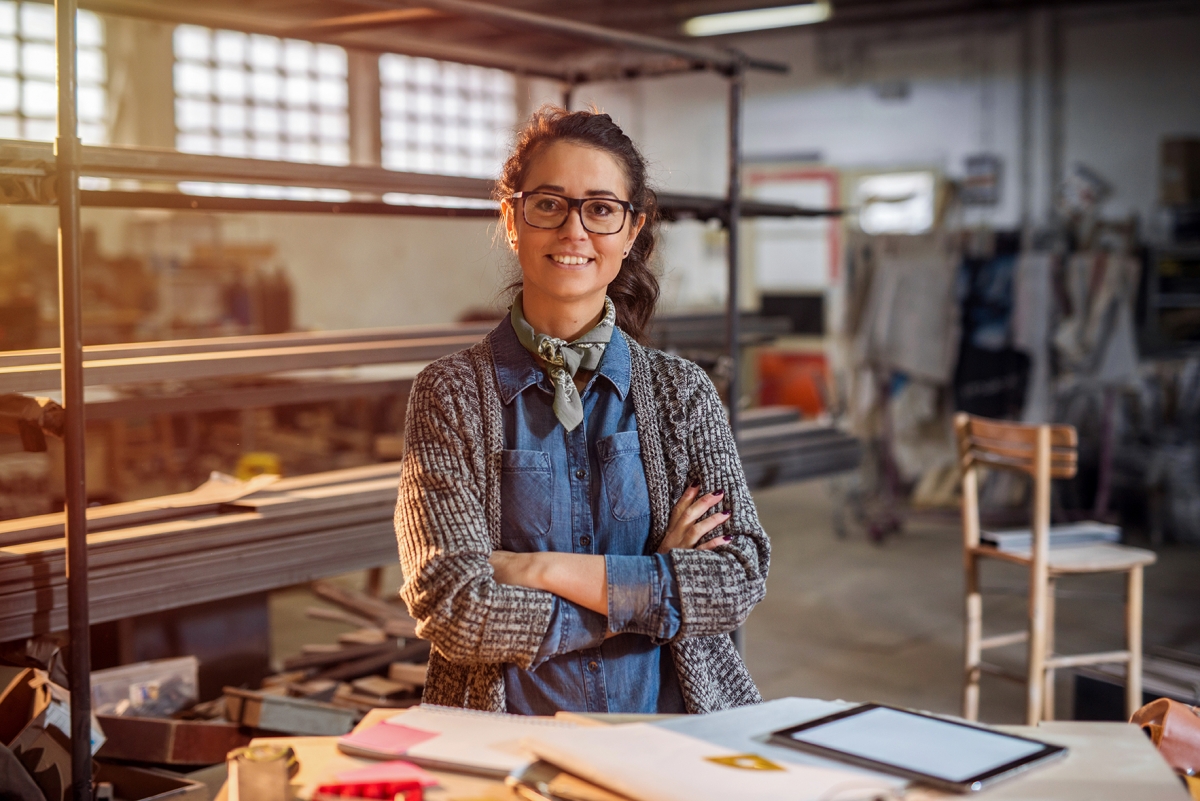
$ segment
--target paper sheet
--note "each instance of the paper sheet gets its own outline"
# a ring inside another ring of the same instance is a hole
[[[712,758],[741,756],[739,752],[653,725],[644,723],[602,728],[588,728],[553,733],[553,737],[535,736],[523,742],[535,755],[585,779],[640,801],[727,801],[747,797],[760,801],[816,801],[835,798],[844,801],[875,798],[892,790],[894,783],[854,771],[775,761],[775,770],[752,770],[711,762]]]

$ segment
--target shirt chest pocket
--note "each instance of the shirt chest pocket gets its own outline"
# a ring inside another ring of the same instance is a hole
[[[597,449],[602,468],[605,487],[612,516],[617,520],[626,521],[648,517],[650,513],[648,490],[640,454],[640,446],[637,430],[617,433],[601,439],[597,443]]]
[[[515,551],[542,550],[541,543],[551,529],[552,521],[553,477],[549,454],[539,451],[517,450],[502,450],[501,455],[501,502],[502,544],[507,549]]]

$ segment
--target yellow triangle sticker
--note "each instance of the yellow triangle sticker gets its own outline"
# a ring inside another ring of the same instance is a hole
[[[762,771],[782,771],[784,768],[760,756],[753,754],[743,754],[720,757],[706,757],[705,760],[716,764],[738,769]]]

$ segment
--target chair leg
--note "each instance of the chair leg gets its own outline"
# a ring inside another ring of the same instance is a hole
[[[1026,726],[1037,726],[1042,717],[1045,682],[1046,638],[1047,630],[1046,609],[1049,581],[1031,574],[1029,612],[1030,637],[1028,645]]]
[[[1126,607],[1127,647],[1130,653],[1126,679],[1126,714],[1129,719],[1142,705],[1142,653],[1143,609],[1143,567],[1139,565],[1130,570],[1128,577]]]
[[[1045,651],[1047,656],[1053,655],[1055,651],[1056,588],[1056,580],[1053,576],[1047,580],[1047,590],[1045,602]],[[1043,720],[1050,721],[1055,720],[1055,678],[1056,674],[1054,668],[1048,668],[1044,670],[1043,705]]]
[[[978,560],[969,554],[966,559],[965,592],[964,670],[963,718],[973,721],[978,720],[982,627],[982,601],[979,589],[979,573]]]

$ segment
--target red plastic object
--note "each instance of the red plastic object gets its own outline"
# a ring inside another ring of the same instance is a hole
[[[317,793],[328,796],[350,798],[387,799],[389,801],[400,799],[404,801],[423,801],[423,791],[420,783],[415,781],[385,782],[368,781],[326,784],[317,787]]]
[[[825,395],[827,391],[829,370],[825,354],[816,352],[792,352],[767,350],[758,353],[758,364],[760,383],[760,404],[764,406],[781,405],[798,407],[806,418],[816,417],[825,410]]]

